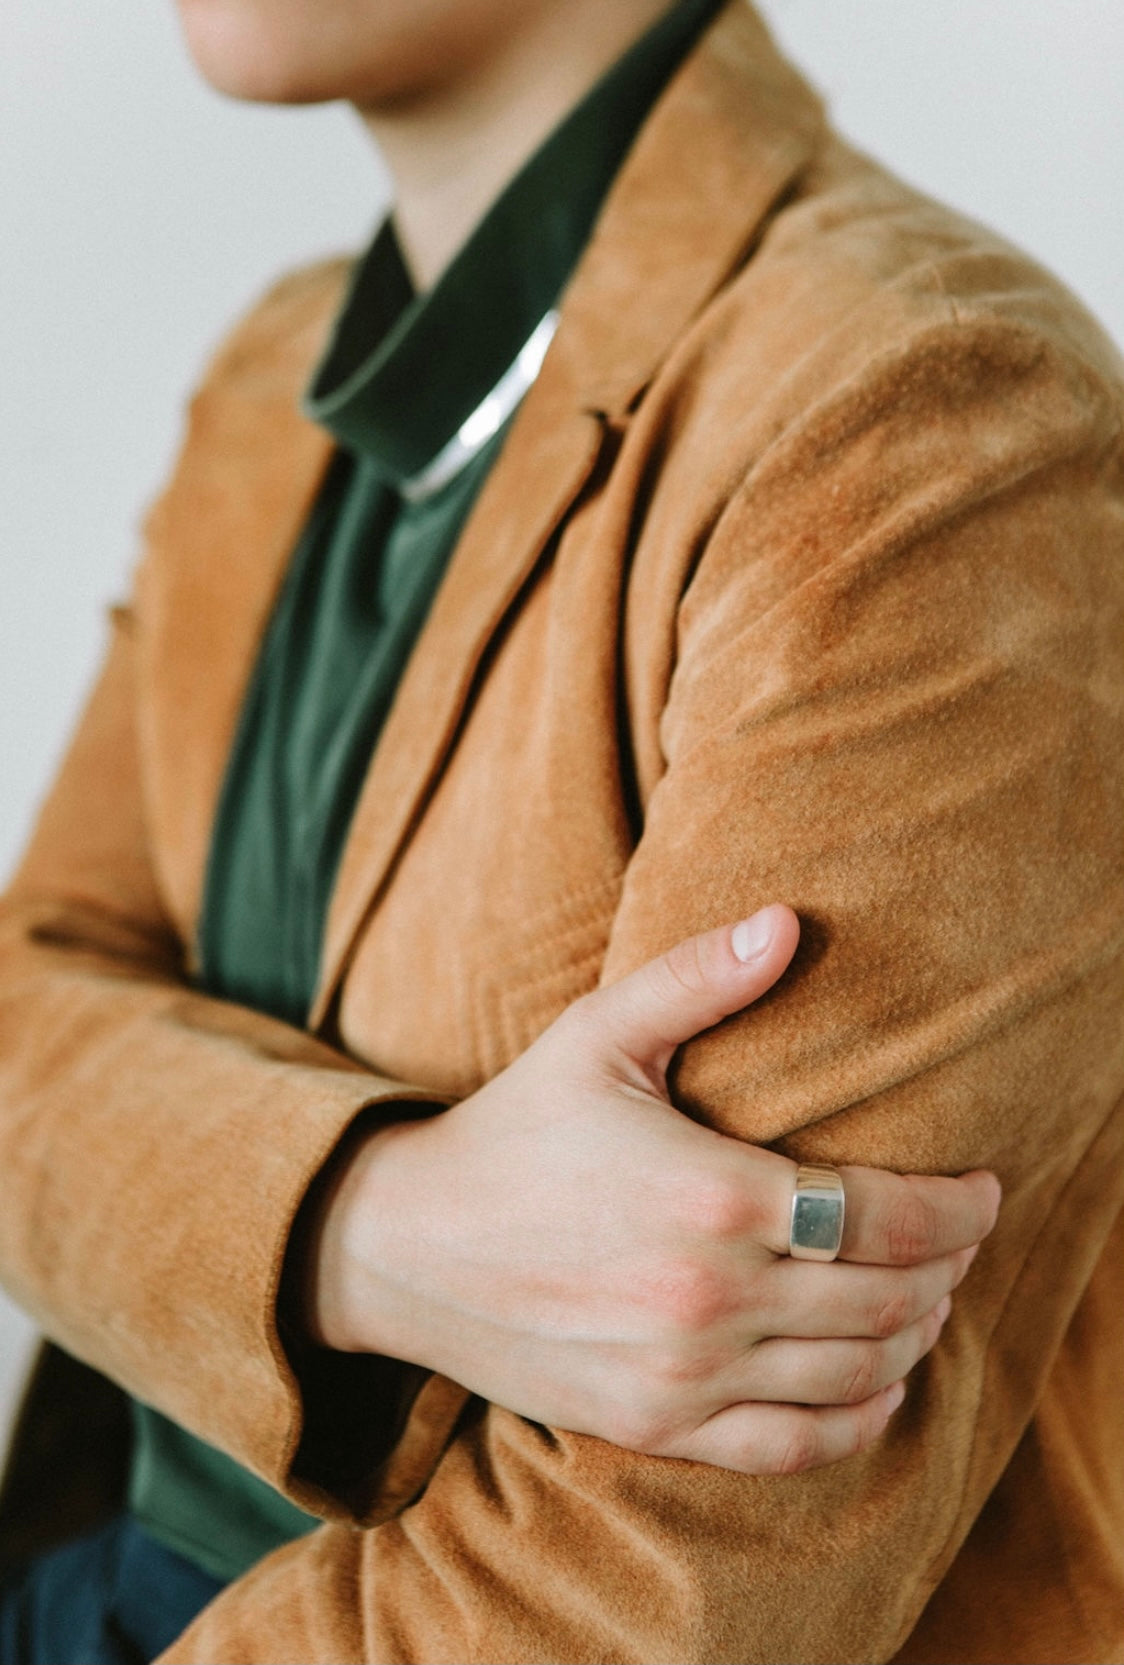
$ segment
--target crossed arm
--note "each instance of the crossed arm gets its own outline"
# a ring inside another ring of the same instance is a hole
[[[958,1284],[996,1213],[993,1180],[906,1179],[864,1168],[847,1169],[848,1231],[838,1267],[797,1266],[783,1258],[795,1163],[709,1131],[670,1108],[665,1071],[678,1045],[763,994],[788,967],[800,929],[790,909],[771,907],[738,930],[706,933],[574,1007],[514,1066],[472,1099],[437,1117],[346,1135],[308,1189],[319,1213],[305,1228],[307,1328],[328,1347],[402,1359],[445,1374],[513,1411],[654,1454],[677,1455],[760,1474],[836,1461],[876,1440],[901,1398],[901,1380],[937,1338]],[[12,1144],[7,1275],[50,1333],[159,1403],[179,1390],[212,1400],[205,1356],[187,1381],[138,1353],[167,1343],[169,1326],[208,1318],[189,1282],[198,1258],[213,1281],[227,1234],[205,1245],[195,1216],[161,1215],[160,1178],[220,1137],[205,1108],[229,1113],[232,1146],[244,1141],[248,1085],[285,1111],[288,1091],[345,1123],[360,1101],[401,1115],[404,1092],[287,1027],[189,992],[148,866],[137,781],[121,778],[135,751],[129,684],[133,619],[120,613],[109,663],[4,909],[5,1125]],[[124,1327],[112,1280],[126,1258],[141,1275],[129,1352],[114,1349]],[[162,1104],[176,1159],[149,1168]],[[268,1182],[270,1145],[245,1155]],[[31,1170],[39,1200],[21,1194],[19,1164]],[[147,1239],[150,1270],[131,1253],[134,1235]],[[83,1222],[76,1241],[62,1232],[75,1215]],[[176,1246],[192,1231],[202,1256]],[[741,958],[731,946],[758,928]]]
[[[735,918],[738,894],[780,895],[820,927],[821,954],[775,998],[686,1047],[672,1085],[677,1102],[712,1127],[793,1157],[957,1174],[983,1165],[1000,1172],[1008,1199],[940,1344],[915,1371],[902,1409],[849,1461],[798,1474],[744,1474],[707,1463],[637,1453],[481,1401],[458,1417],[421,1497],[357,1534],[345,1521],[278,1553],[222,1597],[173,1650],[172,1659],[654,1659],[887,1658],[911,1628],[1033,1413],[1036,1399],[1115,1214],[1111,1188],[1094,1183],[1118,1160],[1121,899],[1115,838],[1119,805],[1119,576],[1101,559],[1118,535],[1118,500],[1106,484],[1104,432],[1059,407],[1037,442],[1042,389],[1005,447],[979,448],[978,478],[932,489],[922,503],[902,487],[829,554],[805,541],[791,555],[808,564],[767,616],[751,593],[765,553],[791,542],[782,454],[730,510],[683,605],[684,650],[665,718],[666,776],[650,803],[605,965],[607,985],[692,934],[688,906],[711,918]],[[409,1097],[300,1034],[185,992],[145,848],[129,724],[129,624],[17,886],[5,929],[5,1167],[16,1203],[0,1224],[5,1275],[54,1335],[163,1408],[282,1482],[288,1475],[299,1429],[297,1393],[273,1325],[288,1228],[315,1177],[363,1107]],[[813,521],[826,549],[832,508],[868,467],[861,440],[803,459],[823,521]],[[688,904],[675,876],[693,848],[719,852]],[[384,1174],[434,1139],[383,1140]],[[351,1319],[323,1315],[324,1335],[355,1345]],[[446,1128],[469,1139],[474,1119],[456,1113]],[[122,1234],[118,1198],[130,1194],[130,1229]],[[971,409],[956,441],[971,450]]]
[[[705,1461],[748,1473],[783,1472],[838,1460],[870,1445],[902,1398],[905,1375],[937,1339],[959,1282],[995,1218],[995,1178],[908,1178],[859,1167],[847,1170],[847,1233],[835,1267],[787,1259],[788,1222],[796,1165],[785,1157],[714,1134],[670,1106],[665,1073],[677,1047],[766,992],[790,961],[800,928],[791,910],[772,906],[740,926],[704,933],[569,1009],[517,1062],[467,1101],[428,1121],[396,1124],[362,1140],[318,1205],[307,1250],[308,1323],[334,1349],[387,1355],[420,1363],[537,1422],[592,1434],[638,1452]]]

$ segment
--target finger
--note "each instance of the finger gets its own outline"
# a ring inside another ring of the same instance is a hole
[[[664,1066],[677,1046],[756,1000],[774,984],[791,961],[799,936],[799,922],[791,909],[775,903],[734,926],[727,926],[686,939],[629,975],[586,999],[585,1011],[596,1012],[600,1032],[635,1062]]]
[[[976,1170],[958,1178],[900,1175],[865,1167],[840,1168],[846,1199],[845,1221],[841,1257],[853,1261],[891,1265],[908,1265],[939,1257],[980,1242],[994,1228],[1001,1195],[998,1179],[987,1170]]]
[[[967,1272],[976,1251],[972,1248],[909,1268],[868,1267],[839,1261],[829,1264],[781,1258],[762,1271],[754,1282],[754,1327],[770,1337],[825,1338],[889,1338],[917,1321],[957,1286]]]
[[[763,1475],[794,1474],[842,1460],[868,1447],[883,1433],[890,1418],[904,1396],[904,1384],[898,1383],[858,1405],[816,1408],[756,1403],[734,1405],[714,1415],[686,1436],[677,1436],[672,1446],[660,1454],[688,1458],[748,1474]]]
[[[896,1174],[868,1167],[846,1166],[838,1169],[843,1182],[845,1199],[844,1230],[839,1258],[859,1263],[904,1266],[938,1258],[980,1242],[994,1227],[1000,1199],[1000,1184],[993,1174],[981,1169],[956,1178]],[[788,1253],[796,1165],[781,1158],[767,1190],[764,1240],[776,1255]],[[759,1186],[765,1179],[758,1170]]]
[[[771,1339],[758,1344],[748,1356],[713,1382],[716,1403],[726,1404],[735,1399],[810,1405],[856,1405],[908,1375],[917,1363],[935,1344],[951,1309],[951,1297],[946,1295],[933,1310],[887,1339],[833,1339],[813,1340]]]

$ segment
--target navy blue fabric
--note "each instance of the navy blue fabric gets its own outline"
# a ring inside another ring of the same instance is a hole
[[[224,1586],[150,1536],[130,1515],[121,1515],[92,1534],[55,1549],[6,1577],[0,1590],[0,1665],[146,1665],[167,1647]]]

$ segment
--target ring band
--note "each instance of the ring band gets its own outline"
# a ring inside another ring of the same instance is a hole
[[[798,1166],[792,1203],[788,1253],[794,1258],[824,1261],[834,1260],[838,1255],[842,1240],[845,1210],[845,1195],[841,1176],[833,1166],[808,1164]]]

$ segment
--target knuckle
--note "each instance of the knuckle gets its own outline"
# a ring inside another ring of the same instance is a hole
[[[726,1176],[714,1176],[692,1186],[687,1195],[685,1211],[695,1230],[704,1236],[717,1239],[741,1238],[752,1232],[757,1223],[757,1207],[747,1187]]]
[[[903,1290],[897,1288],[887,1291],[876,1300],[871,1311],[870,1328],[872,1335],[880,1339],[887,1339],[897,1334],[908,1323],[910,1314],[908,1297]]]
[[[801,1421],[793,1424],[786,1433],[778,1449],[775,1470],[779,1475],[795,1475],[804,1472],[817,1465],[820,1453],[820,1443],[810,1422]]]
[[[646,1450],[645,1439],[647,1425],[645,1420],[625,1409],[617,1408],[606,1413],[602,1433],[604,1438],[611,1444],[623,1450],[642,1451]]]
[[[722,1361],[713,1350],[694,1347],[670,1347],[663,1350],[653,1363],[653,1376],[665,1392],[681,1398],[685,1389],[695,1388],[707,1382],[720,1370]]]
[[[936,1245],[938,1234],[938,1218],[936,1209],[928,1199],[915,1191],[905,1194],[889,1208],[886,1225],[886,1235],[889,1254],[893,1262],[907,1264],[930,1258]]]
[[[876,1390],[879,1384],[879,1356],[874,1347],[862,1347],[851,1360],[844,1377],[840,1403],[857,1404],[869,1398]]]
[[[635,1405],[616,1405],[607,1413],[604,1432],[605,1440],[619,1448],[649,1455],[660,1455],[669,1437],[666,1421],[649,1408]]]
[[[730,1311],[730,1298],[725,1279],[712,1269],[700,1264],[687,1261],[676,1261],[664,1267],[655,1280],[654,1296],[657,1309],[678,1333],[694,1336],[710,1329]]]
[[[676,944],[657,965],[662,967],[665,994],[672,999],[684,992],[694,996],[704,991],[707,983],[706,971],[697,938],[691,938]]]

